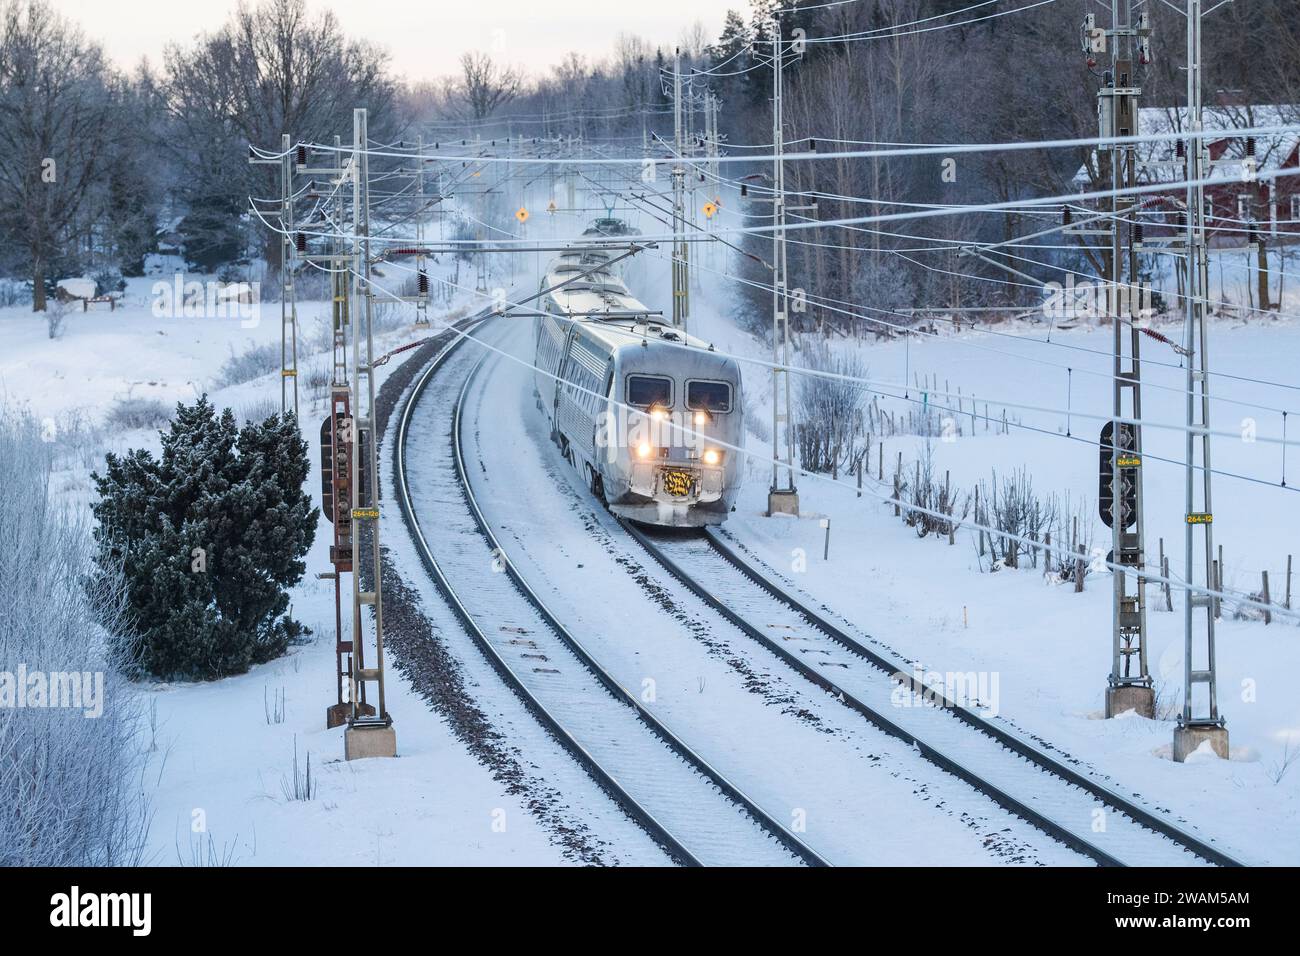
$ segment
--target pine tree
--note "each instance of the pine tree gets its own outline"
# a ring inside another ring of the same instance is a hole
[[[294,417],[277,415],[239,429],[229,408],[219,414],[205,396],[192,406],[178,405],[158,458],[143,450],[107,456],[105,475],[93,474],[100,499],[91,506],[98,520],[96,562],[102,574],[124,573],[134,627],[130,649],[141,670],[163,679],[214,679],[246,671],[251,666],[279,656],[304,628],[287,616],[288,588],[302,579],[318,516],[302,487],[311,466]]]

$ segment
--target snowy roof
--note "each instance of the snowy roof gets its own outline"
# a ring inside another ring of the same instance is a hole
[[[1245,157],[1246,139],[1237,130],[1295,125],[1300,121],[1300,104],[1204,107],[1202,113],[1204,128],[1208,131],[1223,131],[1227,136],[1208,140],[1212,159],[1241,159]],[[1266,171],[1296,164],[1296,151],[1300,141],[1300,132],[1255,134],[1257,171]],[[1173,160],[1176,156],[1176,143],[1172,139],[1137,144],[1138,181],[1148,183],[1183,181],[1184,172],[1177,166],[1142,168],[1141,163]],[[1138,135],[1172,133],[1187,129],[1187,112],[1185,108],[1145,107],[1139,109]],[[1244,173],[1239,162],[1212,166],[1207,172],[1207,178],[1226,181],[1241,181]],[[1088,183],[1087,166],[1081,166],[1074,179],[1075,184]]]
[[[56,287],[73,297],[89,299],[95,297],[97,286],[96,280],[89,277],[69,277],[60,280],[56,283]]]

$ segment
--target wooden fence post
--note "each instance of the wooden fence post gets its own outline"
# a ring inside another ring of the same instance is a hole
[[[1292,555],[1288,554],[1287,559],[1287,566],[1285,588],[1285,606],[1289,611],[1292,607],[1291,600],[1292,561]]]

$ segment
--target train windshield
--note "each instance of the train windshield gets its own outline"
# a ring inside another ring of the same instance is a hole
[[[687,383],[686,402],[688,409],[723,413],[731,411],[731,385],[724,382],[702,381],[692,381]]]
[[[630,375],[628,379],[627,392],[627,400],[630,405],[643,407],[658,406],[665,408],[671,407],[672,381],[666,377],[643,375]]]

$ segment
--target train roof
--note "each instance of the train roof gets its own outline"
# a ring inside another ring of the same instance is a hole
[[[581,317],[589,314],[608,313],[622,315],[630,313],[645,314],[650,312],[649,308],[630,295],[622,282],[612,277],[601,277],[601,281],[593,282],[596,276],[587,276],[548,294],[558,313]],[[546,279],[548,286],[564,281],[566,276],[551,273]]]
[[[571,317],[580,322],[584,331],[614,350],[636,345],[677,349],[683,345],[714,355],[720,363],[724,357],[716,355],[710,342],[687,334],[668,323],[631,294],[622,280],[602,268],[547,294],[548,311]],[[552,262],[543,282],[544,289],[572,279],[572,273],[589,270],[601,260],[585,261],[590,253],[603,251],[596,249],[575,250],[571,253],[565,253]]]
[[[580,268],[556,270],[548,273],[543,280],[543,288],[558,286],[562,283],[567,283],[550,294],[564,311],[584,311],[587,306],[570,305],[565,302],[565,298],[585,293],[602,294],[630,297],[629,290],[621,278],[605,270],[587,272],[590,266]],[[588,272],[584,276],[574,274]]]
[[[583,236],[601,235],[606,236],[619,236],[638,235],[639,231],[632,227],[625,220],[611,217],[596,218],[584,231]]]
[[[700,356],[708,355],[719,365],[735,365],[734,360],[714,352],[711,342],[687,334],[671,325],[652,318],[629,318],[607,319],[594,317],[581,320],[582,331],[608,346],[612,351],[643,346],[656,350],[672,349],[675,353],[682,355],[681,347],[685,345],[698,352]]]

